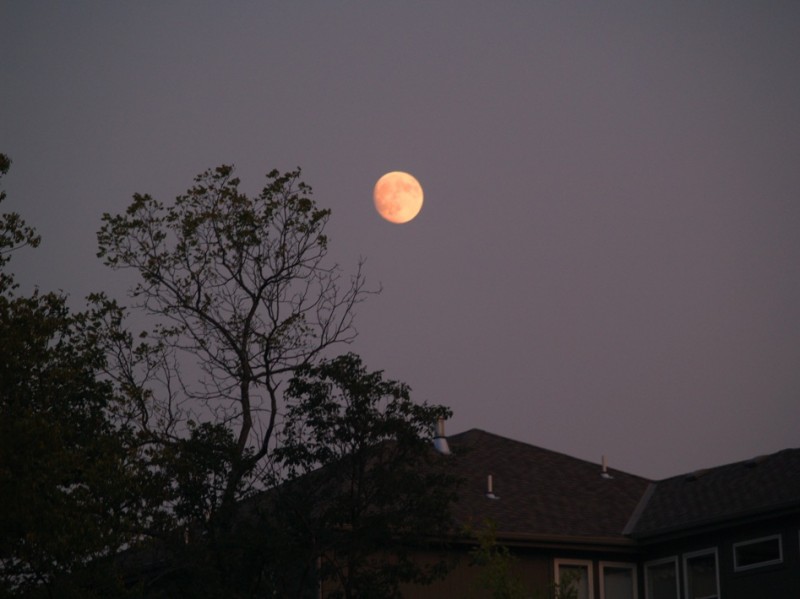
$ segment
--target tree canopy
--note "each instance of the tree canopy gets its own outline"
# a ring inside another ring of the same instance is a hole
[[[0,594],[45,592],[57,587],[61,596],[91,596],[81,579],[95,560],[109,555],[134,538],[144,495],[137,490],[137,466],[130,461],[133,438],[124,420],[118,417],[119,398],[110,382],[101,378],[106,364],[105,355],[95,342],[97,323],[89,312],[71,312],[63,294],[34,292],[29,296],[16,296],[12,274],[6,270],[15,249],[38,245],[39,237],[15,212],[0,215],[0,487]],[[2,154],[2,173],[7,172],[10,160]],[[116,583],[111,578],[102,585],[106,592]],[[92,574],[92,588],[98,589],[98,577]]]
[[[448,407],[412,402],[408,386],[393,380],[384,380],[381,371],[369,372],[355,354],[346,354],[314,366],[303,366],[290,382],[286,423],[276,457],[278,465],[284,468],[289,481],[277,491],[281,499],[280,528],[289,526],[297,541],[319,559],[317,575],[328,584],[330,597],[397,597],[400,582],[426,583],[442,573],[443,562],[424,567],[410,557],[410,551],[440,540],[451,532],[450,508],[457,481],[447,472],[445,459],[433,450],[434,423],[451,415]]]
[[[227,479],[221,490],[221,505],[230,506],[247,479],[263,472],[271,447],[282,401],[281,386],[297,367],[312,362],[333,345],[350,342],[354,337],[354,307],[368,295],[360,266],[346,279],[337,265],[326,262],[328,240],[324,230],[330,214],[311,199],[311,188],[300,180],[300,169],[288,173],[270,172],[263,190],[253,198],[242,192],[232,166],[220,166],[196,177],[194,186],[168,206],[147,195],[137,194],[123,215],[103,215],[104,224],[98,233],[99,255],[110,268],[136,270],[141,280],[131,291],[135,306],[155,320],[143,344],[120,356],[137,360],[139,364],[126,363],[121,370],[137,386],[146,388],[160,408],[161,418],[142,422],[153,433],[173,436],[189,422],[223,423],[236,439]]]

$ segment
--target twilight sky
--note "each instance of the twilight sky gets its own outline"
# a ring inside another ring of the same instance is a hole
[[[331,208],[331,256],[348,271],[365,256],[368,279],[385,290],[358,309],[359,340],[352,347],[370,367],[411,385],[415,399],[447,404],[455,411],[449,433],[476,427],[596,462],[605,454],[611,466],[655,479],[800,445],[800,2],[413,2],[33,2],[0,3],[0,150],[13,158],[3,209],[19,211],[45,238],[40,249],[19,254],[12,264],[25,288],[62,289],[76,300],[99,288],[123,298],[129,279],[104,267],[95,256],[100,215],[124,210],[135,191],[170,200],[190,186],[194,174],[223,163],[234,163],[247,191],[257,193],[267,171],[301,166],[319,204]],[[387,224],[372,209],[374,181],[391,169],[413,173],[425,189],[425,205],[416,220],[404,225]]]

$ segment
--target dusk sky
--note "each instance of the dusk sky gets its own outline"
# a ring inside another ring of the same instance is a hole
[[[347,273],[364,256],[368,280],[384,290],[358,308],[356,350],[370,367],[411,385],[414,399],[446,404],[455,411],[448,433],[479,428],[574,456],[656,479],[800,445],[800,2],[758,1],[678,2],[450,2],[11,2],[0,2],[0,150],[13,158],[1,211],[16,210],[44,236],[40,249],[20,252],[11,263],[25,289],[64,290],[79,308],[85,295],[101,288],[124,300],[131,276],[110,271],[94,256],[101,214],[124,211],[136,191],[168,201],[189,187],[195,174],[219,164],[234,164],[247,192],[258,193],[268,171],[300,168],[318,203],[334,212],[328,229],[332,257]],[[416,219],[404,225],[388,224],[373,210],[372,189],[379,176],[394,169],[413,173],[425,190],[425,204]]]

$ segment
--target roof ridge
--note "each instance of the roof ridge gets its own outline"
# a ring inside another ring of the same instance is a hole
[[[791,452],[800,452],[800,448],[785,448],[770,453],[760,454],[747,458],[713,466],[696,468],[690,471],[679,473],[653,482],[661,483],[676,479],[691,477],[699,475],[705,476],[713,472],[717,472],[723,469],[739,466],[750,466],[759,465],[781,454],[785,454]]]
[[[603,463],[593,461],[572,455],[562,451],[551,449],[525,441],[520,440],[484,430],[476,427],[451,435],[447,435],[447,439],[457,441],[457,437],[477,433],[503,441],[510,442],[526,446],[536,450],[560,456],[594,467],[601,467]],[[617,468],[609,467],[608,470],[613,471],[626,476],[640,479],[649,483],[655,482],[652,479]]]

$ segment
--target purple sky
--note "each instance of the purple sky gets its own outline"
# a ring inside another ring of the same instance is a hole
[[[448,404],[455,412],[449,432],[476,427],[597,462],[606,454],[611,466],[655,479],[800,445],[800,3],[796,2],[459,2],[3,2],[0,6],[0,150],[13,158],[4,208],[17,210],[44,235],[44,244],[12,261],[24,284],[64,290],[77,300],[98,287],[122,296],[127,281],[94,258],[101,212],[121,212],[137,190],[168,200],[188,187],[195,173],[222,163],[234,163],[248,191],[257,192],[267,171],[301,166],[319,204],[332,209],[331,255],[349,270],[364,255],[369,279],[385,290],[359,309],[357,350],[371,368],[411,384],[416,399]],[[376,179],[391,169],[413,173],[425,189],[425,205],[417,219],[403,226],[386,223],[373,210],[371,192]]]

